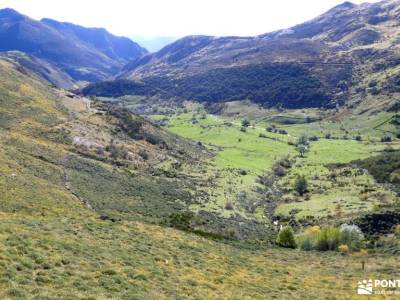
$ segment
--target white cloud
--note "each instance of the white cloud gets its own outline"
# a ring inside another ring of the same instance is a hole
[[[36,19],[47,17],[63,21],[67,21],[86,26],[104,27],[116,34],[123,35],[156,36],[182,36],[192,34],[219,35],[254,35],[292,26],[312,18],[322,13],[332,7],[343,2],[342,0],[193,0],[67,0],[0,0],[0,8],[9,7],[13,8]],[[360,3],[366,1],[353,1]]]

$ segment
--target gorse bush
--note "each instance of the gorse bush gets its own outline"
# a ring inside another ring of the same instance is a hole
[[[297,247],[293,231],[291,227],[287,226],[288,227],[284,227],[279,233],[276,241],[279,246],[286,248],[291,248],[293,249]]]
[[[349,245],[342,244],[344,245],[341,245],[338,247],[338,251],[344,254],[346,254],[350,252],[350,250],[348,246]]]

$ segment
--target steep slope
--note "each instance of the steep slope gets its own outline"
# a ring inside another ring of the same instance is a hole
[[[103,29],[96,29],[84,28],[73,24],[63,23],[47,19],[40,21],[34,20],[11,9],[0,10],[0,51],[10,51],[17,50],[32,55],[53,65],[67,74],[76,81],[96,81],[105,79],[116,72],[126,63],[131,60],[140,57],[147,51],[135,43],[126,38],[114,36]]]
[[[164,97],[177,96],[186,99],[213,102],[249,99],[267,106],[281,105],[290,108],[315,107],[335,107],[349,101],[353,104],[371,96],[376,99],[379,94],[392,94],[398,92],[397,77],[398,77],[399,49],[398,36],[400,29],[397,21],[400,5],[399,1],[388,0],[377,3],[357,5],[348,2],[333,8],[324,14],[310,21],[291,28],[253,37],[225,37],[189,36],[167,46],[158,52],[138,59],[127,65],[114,86],[109,82],[97,85],[87,93],[117,95],[124,93],[133,93],[149,95],[159,94]],[[124,80],[134,81],[138,84],[130,84]],[[387,97],[378,101],[388,101]]]
[[[73,195],[82,195],[81,199],[100,213],[110,212],[119,215],[127,214],[151,216],[154,212],[159,216],[184,207],[173,201],[185,201],[188,197],[184,181],[179,188],[178,183],[163,176],[151,176],[156,170],[158,164],[179,160],[182,164],[191,159],[199,160],[209,154],[203,148],[162,130],[141,118],[118,108],[108,107],[90,108],[89,100],[56,90],[26,73],[21,73],[21,66],[0,59],[1,84],[0,89],[0,126],[2,137],[1,141],[6,153],[13,153],[14,161],[25,161],[27,157],[32,157],[36,161],[44,160],[50,168],[64,171],[66,177],[59,182],[62,190],[68,189]],[[154,203],[147,202],[147,208],[142,207],[148,193],[154,199]],[[46,177],[46,169],[37,170],[36,175]],[[106,194],[109,198],[107,202],[102,202]],[[111,171],[119,167],[119,172]],[[121,207],[116,204],[119,200]]]
[[[50,63],[45,60],[37,58],[31,55],[18,51],[9,51],[7,52],[1,52],[0,57],[10,60],[14,62],[18,65],[25,69],[25,71],[30,71],[44,80],[60,88],[66,89],[77,88],[78,86],[76,82],[67,74],[58,68],[54,65]]]

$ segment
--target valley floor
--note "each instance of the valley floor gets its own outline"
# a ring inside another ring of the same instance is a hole
[[[357,118],[351,118],[340,121],[327,120],[316,122],[306,122],[307,115],[315,117],[316,111],[303,111],[271,112],[265,111],[263,116],[250,120],[248,128],[243,128],[241,122],[247,117],[233,117],[209,115],[205,113],[182,113],[152,116],[158,120],[163,120],[166,129],[180,135],[208,145],[216,154],[206,175],[216,174],[216,185],[207,192],[211,195],[210,200],[206,205],[192,206],[193,210],[204,209],[220,213],[225,217],[237,214],[262,221],[268,209],[255,191],[259,186],[258,177],[274,169],[278,161],[287,157],[292,160],[292,165],[277,181],[282,193],[274,211],[275,215],[286,218],[294,215],[299,220],[309,218],[344,217],[343,223],[346,217],[373,210],[381,204],[394,203],[397,198],[395,193],[375,180],[370,174],[361,171],[350,162],[382,154],[388,149],[400,149],[400,142],[394,139],[391,143],[382,143],[380,138],[389,132],[396,132],[396,128],[387,121],[394,114],[382,113],[369,116],[361,115]],[[309,195],[305,198],[296,196],[293,186],[297,175],[305,175],[309,184]],[[304,155],[300,155],[296,146],[296,141],[303,136],[311,140]],[[249,202],[257,203],[257,210],[249,212],[245,205]],[[233,210],[223,210],[227,200],[233,204]],[[242,105],[243,110],[250,109]],[[330,167],[337,164],[340,167]],[[360,140],[355,140],[358,135]]]

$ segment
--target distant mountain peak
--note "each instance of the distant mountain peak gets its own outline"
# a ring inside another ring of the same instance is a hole
[[[20,13],[15,10],[11,8],[3,8],[5,9],[0,9],[0,15],[21,15]]]
[[[58,70],[64,72],[77,81],[86,81],[93,82],[106,79],[120,71],[125,64],[146,54],[147,50],[143,48],[128,38],[113,35],[103,28],[88,28],[70,23],[45,18],[40,21],[32,19],[10,8],[0,9],[0,52],[12,51],[16,50],[24,52],[50,64]]]
[[[17,11],[11,8],[3,8],[5,9],[0,9],[0,18],[14,18],[12,19],[19,18],[24,18],[25,16],[21,14]]]
[[[333,6],[333,10],[342,9],[351,9],[357,7],[357,5],[349,1],[346,1],[334,7]]]

